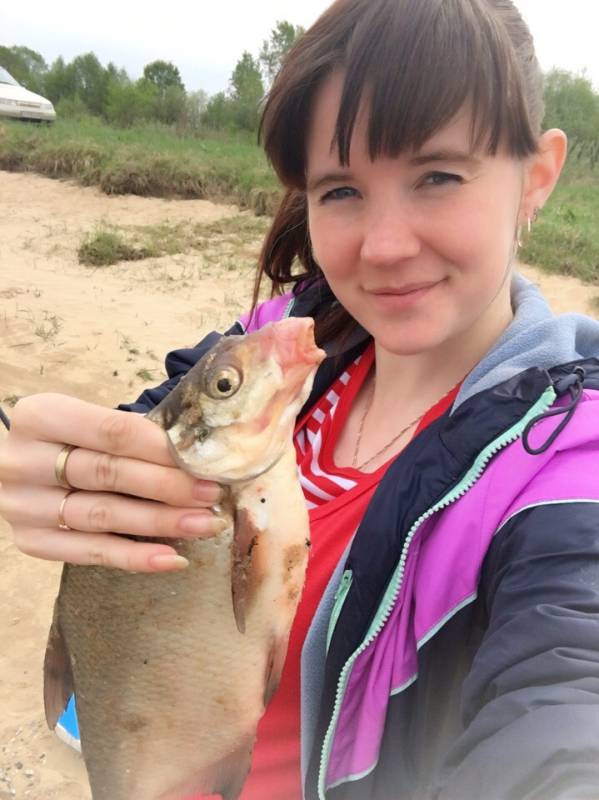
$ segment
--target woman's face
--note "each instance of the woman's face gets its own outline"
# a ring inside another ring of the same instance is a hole
[[[482,153],[470,153],[470,121],[467,115],[460,116],[428,140],[419,152],[408,152],[396,158],[383,157],[371,162],[367,149],[367,118],[359,115],[352,140],[349,167],[340,167],[336,147],[331,149],[343,78],[336,74],[325,82],[316,97],[307,144],[307,187],[309,228],[314,256],[338,300],[387,352],[404,355],[420,353],[476,335],[488,337],[502,319],[497,336],[505,326],[509,307],[509,274],[524,184],[523,162],[502,153],[492,157]]]

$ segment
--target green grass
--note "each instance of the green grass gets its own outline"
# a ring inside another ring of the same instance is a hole
[[[550,272],[575,276],[588,283],[599,285],[599,196],[599,173],[584,172],[575,165],[566,171],[533,228],[531,236],[527,240],[519,258],[524,262],[537,265]]]
[[[540,267],[545,271],[574,276],[588,283],[599,285],[599,203],[599,170],[593,171],[586,165],[574,159],[567,167],[552,195],[533,227],[530,237],[524,232],[525,245],[520,252],[520,261]]]
[[[239,215],[208,223],[198,223],[191,225],[187,223],[140,226],[102,226],[85,236],[78,250],[78,256],[80,263],[90,266],[104,266],[123,261],[132,261],[150,257],[175,254],[192,250],[203,250],[212,249],[225,242],[233,243],[237,246],[254,245],[260,242],[268,229],[268,222],[265,218]]]
[[[158,125],[141,126],[129,129],[115,129],[94,118],[77,120],[62,119],[50,126],[33,126],[11,121],[0,122],[0,169],[12,171],[33,171],[57,178],[72,178],[84,185],[99,185],[106,194],[131,194],[162,197],[199,198],[235,203],[263,214],[272,213],[280,195],[278,184],[261,150],[250,136],[243,134],[220,136],[212,134],[199,138],[177,136],[173,129]]]

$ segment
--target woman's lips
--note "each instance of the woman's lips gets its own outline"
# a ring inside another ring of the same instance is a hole
[[[433,289],[439,285],[442,281],[416,284],[408,284],[398,288],[390,287],[384,287],[368,291],[374,301],[375,305],[379,306],[383,310],[398,310],[412,306],[428,295]]]

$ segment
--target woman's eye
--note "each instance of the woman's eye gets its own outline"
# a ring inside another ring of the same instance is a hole
[[[339,187],[331,190],[324,194],[321,199],[321,204],[329,200],[340,200],[349,198],[355,196],[356,190],[350,187],[344,186],[346,187]]]
[[[433,186],[442,186],[451,183],[455,183],[459,184],[463,183],[463,179],[461,175],[445,172],[435,171],[425,176],[422,182],[424,185]]]

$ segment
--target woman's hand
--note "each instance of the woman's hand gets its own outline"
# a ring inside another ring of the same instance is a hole
[[[8,438],[0,443],[0,513],[12,526],[16,546],[24,553],[40,558],[85,565],[95,564],[142,572],[162,571],[183,568],[187,563],[168,544],[136,541],[117,534],[132,534],[147,537],[183,538],[208,537],[221,531],[225,525],[209,508],[219,500],[221,489],[217,483],[196,480],[176,467],[169,453],[164,432],[154,423],[135,413],[112,410],[60,394],[38,394],[20,400],[14,408]],[[71,493],[59,486],[55,470],[57,459],[65,444],[76,446],[68,458],[64,477],[75,491]],[[63,520],[70,530],[59,530],[59,514],[62,502]]]

